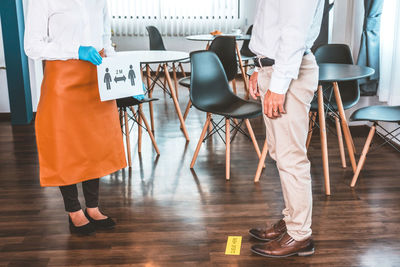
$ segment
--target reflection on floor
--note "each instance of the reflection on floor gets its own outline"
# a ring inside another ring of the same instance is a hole
[[[216,137],[205,143],[201,150],[193,172],[188,168],[206,115],[192,108],[187,121],[191,142],[186,144],[171,100],[158,90],[155,95],[161,99],[155,105],[156,116],[155,135],[162,155],[157,157],[147,135],[143,135],[142,155],[138,155],[136,147],[137,131],[133,130],[132,141],[133,168],[123,170],[101,179],[101,205],[103,210],[118,221],[118,226],[112,233],[100,232],[93,237],[81,238],[69,235],[67,220],[58,188],[40,188],[38,181],[38,164],[33,126],[10,126],[9,122],[0,122],[0,266],[108,266],[137,264],[143,266],[305,266],[313,265],[328,266],[400,266],[400,173],[399,155],[388,146],[370,154],[356,188],[352,190],[349,185],[352,176],[350,168],[342,170],[336,136],[328,136],[331,174],[332,197],[324,196],[322,164],[318,133],[314,136],[309,151],[312,168],[314,200],[313,230],[316,247],[316,255],[304,258],[270,259],[252,255],[249,249],[255,241],[249,238],[247,232],[250,227],[271,223],[279,219],[283,205],[279,177],[274,163],[269,157],[259,185],[252,182],[257,164],[257,156],[250,141],[239,135],[232,145],[231,181],[225,182],[225,152],[223,142]],[[243,236],[241,256],[225,256],[226,238],[232,235]],[[264,139],[263,123],[260,118],[251,121],[261,147]],[[359,152],[367,134],[366,129],[352,129]],[[185,107],[188,97],[187,91],[181,88],[180,93],[181,108]],[[148,107],[143,107],[148,117]]]

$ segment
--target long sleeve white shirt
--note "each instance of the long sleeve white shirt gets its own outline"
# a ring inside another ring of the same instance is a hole
[[[111,33],[110,20],[106,0],[28,0],[27,18],[25,22],[25,52],[29,58],[41,60],[66,60],[79,58],[78,52],[80,46],[92,46],[99,51],[104,48],[106,55],[110,56],[115,53],[111,45]]]
[[[292,80],[298,78],[299,70],[305,51],[311,48],[319,34],[323,15],[324,4],[324,0],[258,0],[257,5],[257,11],[251,39],[249,47],[256,55],[270,58],[275,60],[274,70],[271,77],[269,90],[275,93],[282,94],[286,93]]]

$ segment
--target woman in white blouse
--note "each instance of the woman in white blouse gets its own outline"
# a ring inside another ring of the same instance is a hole
[[[115,101],[100,102],[97,81],[97,65],[102,64],[102,58],[114,54],[110,38],[111,32],[106,0],[70,0],[66,1],[44,0],[29,0],[25,34],[25,52],[31,59],[44,60],[45,67],[40,99],[35,120],[37,144],[39,157],[41,186],[59,186],[64,200],[65,209],[69,214],[70,230],[79,234],[93,234],[96,228],[109,229],[116,225],[112,219],[102,214],[98,207],[99,193],[99,178],[126,167],[125,155],[117,108]],[[78,198],[77,183],[82,183],[86,206],[85,213],[81,208]]]

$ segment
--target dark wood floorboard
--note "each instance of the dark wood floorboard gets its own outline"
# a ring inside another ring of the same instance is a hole
[[[155,104],[156,118],[156,137],[161,153],[159,158],[152,148],[149,137],[144,133],[142,154],[138,156],[136,144],[137,132],[135,127],[132,136],[133,169],[122,170],[101,179],[101,205],[104,211],[117,221],[118,227],[112,232],[98,232],[96,236],[83,238],[70,235],[61,197],[58,188],[40,188],[38,177],[38,163],[33,125],[25,126],[12,126],[6,121],[0,122],[0,266],[275,266],[400,266],[400,155],[388,146],[370,154],[355,189],[348,187],[353,174],[349,167],[342,170],[336,136],[328,135],[332,196],[325,197],[319,135],[315,133],[309,151],[312,169],[314,201],[313,222],[313,233],[316,245],[316,254],[311,257],[293,257],[285,259],[268,259],[250,254],[250,246],[255,243],[247,234],[249,228],[278,220],[281,216],[283,201],[278,173],[273,161],[269,157],[260,184],[254,184],[253,179],[257,164],[257,157],[252,145],[245,137],[239,136],[232,145],[231,181],[225,181],[225,150],[223,142],[216,137],[204,144],[200,152],[194,171],[188,169],[206,114],[192,109],[187,121],[187,128],[192,141],[186,144],[171,100],[158,89],[155,95],[161,99]],[[224,254],[228,235],[243,235],[241,256],[228,256]],[[352,129],[357,150],[361,151],[368,129],[362,127]],[[261,118],[251,121],[261,147],[264,139],[264,126]],[[181,109],[185,108],[188,97],[187,90],[180,88]],[[144,112],[149,118],[147,105]]]

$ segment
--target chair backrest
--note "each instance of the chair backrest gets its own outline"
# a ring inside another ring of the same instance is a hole
[[[193,105],[200,110],[207,112],[210,107],[218,105],[221,103],[232,103],[237,97],[232,91],[230,87],[222,64],[217,55],[211,51],[197,51],[190,54],[191,62],[191,84],[190,97]]]
[[[150,50],[166,50],[161,34],[158,29],[154,26],[147,26],[146,28],[148,32],[149,36],[150,46]]]
[[[238,66],[236,56],[236,42],[235,37],[229,36],[217,36],[212,42],[209,48],[209,50],[215,53],[218,57],[222,64],[226,74],[228,81],[230,81],[234,79],[236,75],[238,70]]]
[[[240,51],[241,55],[248,57],[253,57],[257,56],[249,49],[250,40],[244,40],[243,43],[242,47]],[[253,25],[251,25],[248,29],[246,33],[248,35],[252,35]]]
[[[315,55],[317,63],[327,63],[350,64],[354,64],[354,63],[351,51],[348,45],[344,44],[325,44],[315,49]],[[358,81],[349,81],[345,82],[340,82],[338,83],[344,108],[347,109],[353,106],[358,102],[360,97],[360,93]]]

